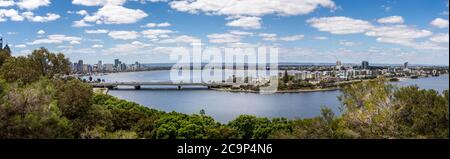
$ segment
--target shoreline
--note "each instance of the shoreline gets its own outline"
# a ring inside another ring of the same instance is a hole
[[[274,93],[300,93],[317,92],[323,92],[332,91],[341,90],[341,88],[337,87],[332,87],[334,88],[329,88],[311,89],[304,89],[286,90],[279,90],[276,92]],[[238,90],[226,88],[211,88],[211,90],[216,91],[228,92],[239,93],[261,93],[260,91],[250,90]]]

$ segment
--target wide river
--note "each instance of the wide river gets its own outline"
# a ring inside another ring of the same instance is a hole
[[[110,90],[109,94],[125,100],[133,101],[145,106],[152,108],[169,112],[174,111],[188,114],[199,113],[200,110],[204,109],[207,115],[211,116],[221,122],[225,123],[243,114],[247,114],[265,117],[308,118],[318,116],[322,106],[326,106],[332,109],[336,114],[340,114],[339,109],[341,105],[337,98],[340,94],[340,91],[313,92],[295,93],[266,94],[246,93],[234,93],[202,89],[176,90],[141,90],[124,89],[120,90]],[[101,78],[109,82],[121,81],[134,82],[168,81],[170,76],[169,71],[151,71],[147,72],[115,73],[93,78]],[[417,85],[421,88],[426,89],[434,89],[440,92],[449,89],[449,75],[441,75],[443,76],[415,79],[409,79],[394,83],[401,86]]]

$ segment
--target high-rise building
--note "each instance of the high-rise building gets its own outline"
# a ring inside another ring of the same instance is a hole
[[[99,60],[97,66],[97,71],[102,71],[103,69],[103,65],[101,60]]]
[[[0,50],[3,49],[3,38],[0,38]]]
[[[362,63],[362,67],[360,68],[365,69],[369,69],[369,62],[367,61],[363,61]]]
[[[119,59],[115,59],[114,62],[114,67],[118,68],[120,65],[120,60]]]
[[[79,60],[78,63],[77,71],[78,73],[82,73],[84,69],[84,65],[83,60]]]
[[[407,69],[408,67],[408,62],[405,62],[404,64],[404,68]]]
[[[342,68],[342,62],[340,61],[336,61],[336,69],[339,70]]]

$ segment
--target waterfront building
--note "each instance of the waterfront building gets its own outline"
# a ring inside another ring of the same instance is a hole
[[[101,60],[99,60],[97,64],[97,71],[103,71],[103,65]]]
[[[115,67],[114,68],[114,64],[105,64],[104,66],[104,70],[108,72],[110,72],[114,71]]]
[[[79,60],[78,62],[77,69],[77,73],[82,73],[84,69],[84,64],[83,60]]]

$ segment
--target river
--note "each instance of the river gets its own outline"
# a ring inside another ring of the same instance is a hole
[[[211,116],[221,122],[225,123],[243,114],[247,114],[265,117],[284,117],[292,119],[295,118],[308,118],[318,116],[322,106],[326,106],[332,109],[336,114],[340,114],[339,108],[341,105],[337,98],[340,94],[340,91],[311,92],[295,93],[266,94],[246,93],[235,93],[201,89],[195,90],[190,89],[188,90],[130,90],[112,90],[108,93],[119,98],[135,102],[148,107],[168,112],[173,111],[189,114],[197,113],[204,108],[207,115]],[[147,82],[168,81],[170,76],[169,71],[149,71],[146,72],[115,73],[93,78],[101,78],[108,82],[122,81],[135,82]],[[441,75],[443,76],[415,79],[408,79],[394,83],[400,86],[416,85],[424,89],[434,89],[440,92],[449,88],[449,75]]]

